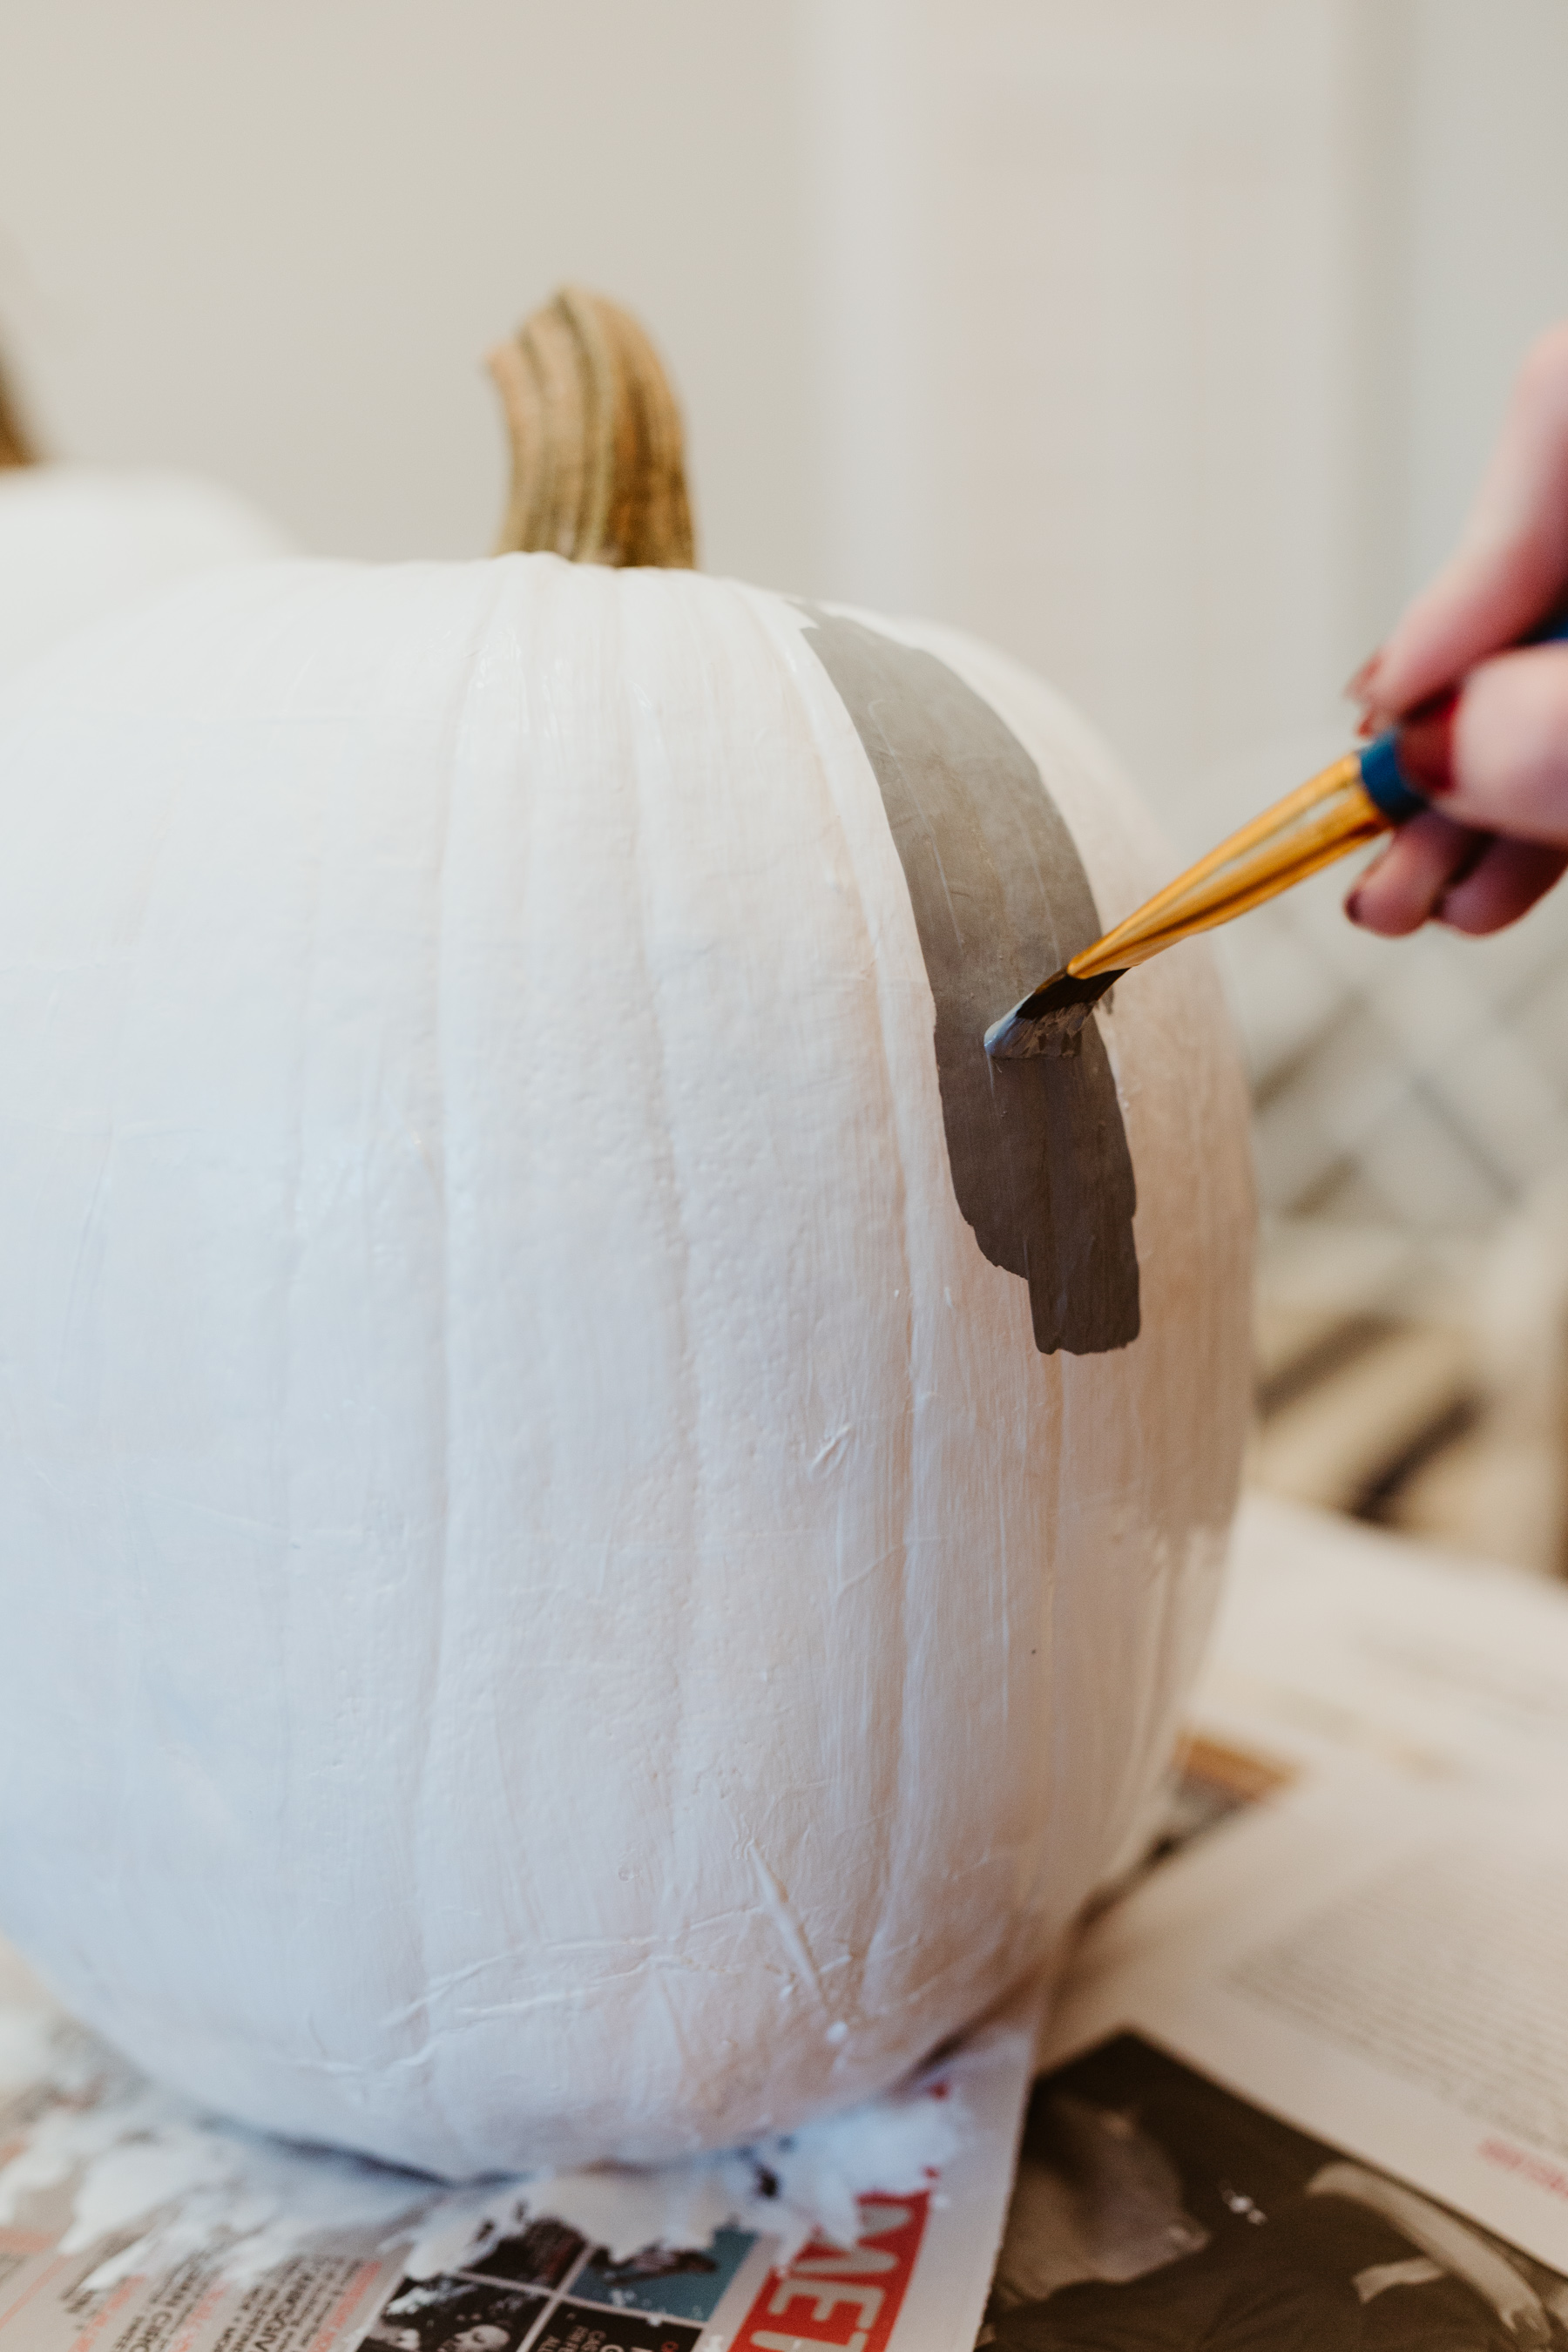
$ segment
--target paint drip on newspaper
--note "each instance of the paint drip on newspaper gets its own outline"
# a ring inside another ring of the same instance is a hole
[[[375,2233],[382,2252],[407,2247],[403,2269],[414,2280],[432,2277],[531,2214],[554,2217],[619,2260],[650,2245],[699,2249],[727,2224],[775,2238],[784,2264],[814,2235],[853,2245],[860,2195],[926,2190],[966,2137],[962,2053],[891,2094],[841,2116],[740,2150],[647,2170],[614,2168],[497,2179],[452,2189],[353,2155],[284,2143],[225,2121],[153,2084],[57,2010],[0,2003],[0,2102],[25,2091],[26,2120],[0,2163],[0,2226],[16,2225],[35,2193],[69,2189],[74,2212],[59,2250],[68,2255],[104,2244],[105,2256],[83,2284],[99,2291],[133,2274],[159,2275],[200,2254],[226,2284],[243,2287],[289,2258],[316,2252],[342,2235]]]

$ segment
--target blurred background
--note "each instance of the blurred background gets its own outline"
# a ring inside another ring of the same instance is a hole
[[[0,349],[47,451],[117,466],[176,465],[226,480],[315,551],[377,558],[483,552],[500,516],[506,456],[480,354],[566,278],[599,288],[639,312],[668,356],[686,407],[704,563],[773,586],[956,621],[1035,664],[1084,705],[1151,796],[1175,851],[1193,855],[1344,746],[1342,686],[1456,532],[1523,349],[1568,303],[1568,12],[1559,0],[8,0],[0,95]],[[1342,871],[1221,935],[1255,1087],[1264,1226],[1258,1482],[1557,1575],[1568,1563],[1568,902],[1485,946],[1432,934],[1391,949],[1342,921]]]

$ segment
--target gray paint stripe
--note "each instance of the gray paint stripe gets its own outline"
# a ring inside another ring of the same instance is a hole
[[[984,1028],[1045,975],[1101,934],[1093,897],[1075,845],[1032,759],[994,709],[933,654],[901,645],[858,623],[805,606],[812,624],[805,634],[838,692],[869,757],[906,879],[936,1011],[934,1044],[954,1196],[986,1259],[1028,1282],[1035,1339],[1041,1352],[1100,1353],[1129,1344],[1140,1331],[1139,1274],[1133,1234],[1135,1184],[1120,1106],[1096,1015],[1086,1022],[1075,1055],[995,1063],[983,1050]]]

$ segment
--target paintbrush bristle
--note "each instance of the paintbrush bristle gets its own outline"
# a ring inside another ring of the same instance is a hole
[[[1121,968],[1081,980],[1064,968],[992,1025],[984,1037],[986,1053],[997,1059],[1026,1058],[1076,1052],[1079,1037],[1089,1013],[1124,972]]]

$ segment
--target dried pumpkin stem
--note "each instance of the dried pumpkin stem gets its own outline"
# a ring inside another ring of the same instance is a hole
[[[679,408],[658,357],[637,320],[599,295],[568,287],[524,322],[515,337],[489,354],[488,365],[502,398],[511,445],[511,485],[497,552],[551,551],[579,562],[691,569],[696,560]]]
[[[37,463],[37,454],[25,431],[4,375],[0,373],[0,470],[23,467]]]

